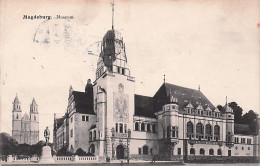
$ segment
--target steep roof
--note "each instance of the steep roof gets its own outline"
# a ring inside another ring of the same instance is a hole
[[[87,96],[84,92],[73,91],[72,93],[74,97],[75,104],[76,110],[76,112],[80,113],[89,114],[94,114],[93,106],[93,102],[88,102],[89,100]],[[93,96],[92,97],[93,99]]]
[[[66,116],[65,115],[61,118],[57,118],[56,121],[57,125],[57,129],[61,126],[62,126],[64,120]]]
[[[236,123],[234,125],[234,134],[239,134],[248,135],[252,134],[251,131],[249,127],[249,125],[244,124],[240,124]]]
[[[135,115],[140,116],[151,117],[155,117],[155,114],[153,114],[157,111],[154,109],[153,102],[153,97],[144,96],[135,94],[134,98],[135,100]]]
[[[215,108],[213,104],[208,100],[200,90],[197,90],[179,86],[177,85],[166,83],[164,83],[159,89],[154,96],[154,100],[155,107],[157,111],[161,110],[161,109],[163,105],[168,103],[169,102],[168,99],[169,95],[171,95],[176,98],[178,99],[179,108],[182,109],[188,105],[190,103],[195,108],[201,104],[201,105],[205,110],[208,106],[211,110],[215,110]]]

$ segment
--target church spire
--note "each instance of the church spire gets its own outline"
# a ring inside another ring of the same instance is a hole
[[[112,30],[114,30],[114,7],[115,5],[114,0],[113,1],[112,3],[111,1],[112,9]]]
[[[21,104],[18,98],[17,94],[16,92],[16,96],[13,102],[13,111],[21,111]]]

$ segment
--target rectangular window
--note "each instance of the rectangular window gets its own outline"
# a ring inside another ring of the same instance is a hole
[[[247,144],[251,144],[251,139],[247,139]]]
[[[125,75],[125,70],[126,69],[122,68],[122,74]]]
[[[138,148],[138,152],[140,156],[142,153],[142,149],[140,148]]]
[[[127,133],[127,124],[125,124],[124,127],[124,132]]]
[[[120,67],[117,67],[117,73],[121,74],[120,73]]]
[[[71,124],[73,121],[73,117],[71,117]]]
[[[89,121],[89,116],[86,116],[86,121]]]
[[[181,155],[181,148],[178,148],[178,155]]]
[[[82,121],[85,121],[85,116],[83,114],[82,119]]]
[[[123,124],[120,123],[119,125],[120,129],[120,133],[123,133]]]
[[[73,137],[73,129],[71,129],[70,132],[71,137]]]
[[[118,123],[116,123],[116,128],[115,126],[116,130],[116,134],[118,131]]]

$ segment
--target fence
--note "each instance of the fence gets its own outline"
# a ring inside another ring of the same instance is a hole
[[[74,155],[76,156],[53,156],[55,163],[74,163],[72,162],[79,163],[77,162],[84,163],[97,163],[99,160],[98,156],[80,156]],[[20,163],[26,163],[35,162],[33,163],[39,162],[40,158],[38,157],[27,157],[22,159],[16,158],[18,157],[14,157],[10,155],[5,159],[1,159],[1,163],[9,163],[13,162]]]

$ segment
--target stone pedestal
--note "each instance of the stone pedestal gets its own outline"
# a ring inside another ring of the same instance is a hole
[[[40,160],[39,159],[39,163],[54,163],[55,162],[52,156],[51,151],[51,147],[47,146],[44,146],[42,149],[42,156]]]

